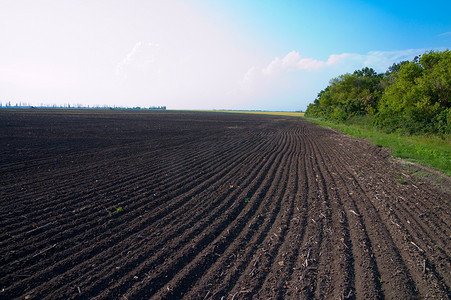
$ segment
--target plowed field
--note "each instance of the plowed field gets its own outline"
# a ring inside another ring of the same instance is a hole
[[[387,151],[365,142],[293,117],[191,112],[94,110],[4,110],[0,110],[0,299],[179,299],[251,299],[290,298],[343,299],[348,298],[375,299],[449,298],[451,285],[451,217],[449,183],[445,177],[441,186],[426,182],[424,173],[409,169],[393,160]]]

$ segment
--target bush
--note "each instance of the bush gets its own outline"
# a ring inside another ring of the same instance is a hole
[[[314,102],[308,106],[305,116],[318,118],[328,121],[350,124],[357,121],[362,117],[369,121],[374,116],[373,126],[386,132],[395,132],[411,134],[427,134],[431,133],[445,135],[450,133],[451,85],[451,53],[447,50],[442,52],[428,52],[410,62],[405,61],[398,64],[393,64],[385,74],[378,74],[372,69],[366,68],[356,71],[352,74],[345,74],[331,80],[329,86],[320,92]]]

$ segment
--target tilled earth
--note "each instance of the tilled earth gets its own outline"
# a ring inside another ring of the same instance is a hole
[[[450,298],[451,276],[451,229],[449,179],[443,176],[432,182],[426,172],[407,167],[393,160],[386,150],[297,118],[238,114],[164,111],[74,110],[16,110],[2,109],[0,115],[0,299],[179,299],[268,299],[272,298],[361,299],[387,298],[391,299]]]

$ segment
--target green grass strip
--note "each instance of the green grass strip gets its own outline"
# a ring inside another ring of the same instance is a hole
[[[436,136],[407,136],[394,133],[387,134],[375,129],[361,127],[354,125],[346,125],[327,122],[311,118],[306,119],[317,124],[333,128],[350,135],[357,137],[368,139],[375,145],[389,148],[395,157],[402,158],[434,169],[442,172],[448,176],[451,176],[451,137],[443,139]]]

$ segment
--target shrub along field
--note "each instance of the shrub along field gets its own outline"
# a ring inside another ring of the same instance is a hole
[[[320,92],[314,102],[308,106],[305,115],[309,120],[327,125],[359,137],[369,138],[374,144],[391,148],[395,156],[408,159],[436,169],[450,176],[451,172],[451,52],[447,50],[442,52],[427,52],[411,61],[404,61],[393,65],[386,73],[380,74],[369,68],[356,71],[352,74],[345,74],[331,80],[330,85]]]
[[[442,52],[428,52],[410,62],[404,61],[393,65],[385,74],[379,74],[369,67],[356,71],[352,74],[345,74],[331,80],[330,85],[320,92],[314,102],[307,107],[306,117],[313,117],[335,122],[352,122],[356,119],[368,118],[374,127],[385,132],[395,132],[411,134],[421,134],[430,133],[448,137],[451,132],[451,52],[447,50]]]
[[[0,262],[0,299],[233,299],[253,298],[320,299],[401,299],[430,298],[445,299],[450,295],[451,183],[444,178],[432,185],[423,170],[410,169],[392,160],[386,150],[359,139],[317,125],[298,117],[208,112],[191,112],[136,110],[22,110],[2,109],[0,113]]]

